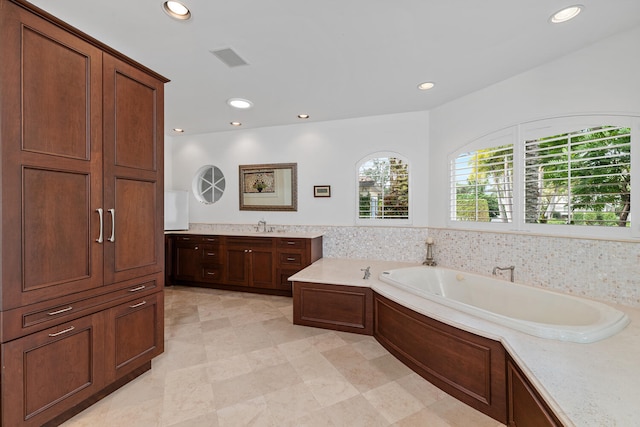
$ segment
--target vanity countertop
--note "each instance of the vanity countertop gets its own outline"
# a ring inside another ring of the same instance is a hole
[[[505,348],[563,423],[567,426],[626,426],[637,425],[640,414],[640,364],[637,359],[640,352],[640,310],[624,306],[609,304],[628,315],[632,322],[623,330],[607,339],[587,344],[566,342],[535,337],[461,312],[429,300],[417,298],[413,295],[378,280],[379,275],[386,270],[420,265],[415,263],[323,258],[291,277],[293,281],[369,287],[378,293],[424,315],[464,330],[501,342]],[[370,280],[364,280],[362,269],[370,267]]]
[[[181,231],[178,230],[174,231],[166,231],[164,235],[202,235],[207,236],[214,235],[221,236],[244,237],[256,237],[260,238],[263,237],[286,238],[300,238],[311,239],[323,236],[324,233],[310,233],[290,232],[282,231],[280,232],[276,231],[272,232],[230,231],[193,231],[187,230]]]

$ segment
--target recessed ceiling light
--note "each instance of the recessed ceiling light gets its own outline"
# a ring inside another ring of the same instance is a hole
[[[421,83],[417,86],[419,90],[427,90],[432,89],[435,85],[435,83],[431,82],[424,82],[422,83]]]
[[[308,119],[310,116],[307,114],[299,114],[297,117],[301,119]]]
[[[226,101],[229,106],[240,109],[247,109],[252,107],[253,103],[250,101],[245,99],[239,98],[232,98]]]
[[[183,4],[177,1],[170,0],[163,3],[163,10],[171,17],[178,20],[187,20],[191,18],[191,14],[188,8]]]
[[[233,126],[241,126],[242,124],[241,122],[233,121],[229,123]]]
[[[550,22],[555,23],[560,23],[565,22],[574,18],[585,8],[581,5],[572,5],[574,6],[567,7],[553,14],[550,19]]]
[[[173,128],[172,131],[176,133],[184,133],[184,129],[180,128]]]

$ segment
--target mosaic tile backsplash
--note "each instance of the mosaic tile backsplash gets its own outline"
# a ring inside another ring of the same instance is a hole
[[[274,230],[296,233],[318,232],[323,233],[323,257],[416,262],[423,262],[426,252],[425,241],[428,235],[434,239],[434,257],[439,266],[490,276],[493,267],[515,265],[515,281],[522,283],[595,299],[640,308],[640,243],[631,242],[475,231],[418,227],[365,227],[276,225]],[[255,225],[220,224],[190,224],[191,231],[224,232],[253,232]],[[508,280],[508,270],[503,277]]]

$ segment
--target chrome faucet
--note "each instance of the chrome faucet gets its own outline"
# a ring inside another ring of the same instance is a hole
[[[370,276],[370,266],[369,266],[364,269],[362,269],[360,270],[364,272],[364,276],[363,278],[364,280],[368,280]]]
[[[258,225],[257,230],[258,232],[260,228],[262,225],[262,230],[263,232],[267,232],[267,224],[266,220],[262,219],[263,220],[258,221]]]
[[[426,258],[424,262],[422,264],[426,266],[436,266],[437,264],[435,260],[434,261],[433,251],[433,247],[434,243],[433,238],[427,238],[426,241],[427,250],[426,253]]]
[[[492,275],[496,276],[498,270],[504,271],[505,270],[510,270],[510,281],[513,282],[514,282],[514,274],[515,266],[513,265],[506,267],[499,267],[497,266],[493,268]]]

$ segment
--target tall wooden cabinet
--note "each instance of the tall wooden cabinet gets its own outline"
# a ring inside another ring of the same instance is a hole
[[[168,80],[22,0],[0,0],[0,196],[1,276],[0,303],[2,354],[0,418],[2,426],[41,425],[67,417],[97,396],[150,368],[151,358],[163,352],[163,270],[164,266],[163,209],[163,84]]]

